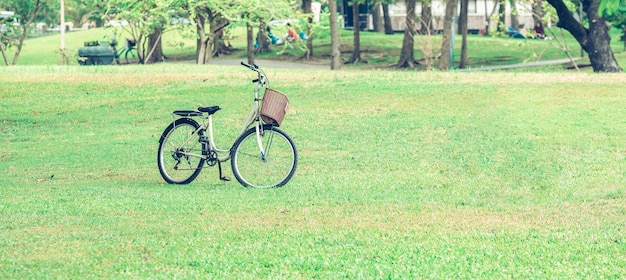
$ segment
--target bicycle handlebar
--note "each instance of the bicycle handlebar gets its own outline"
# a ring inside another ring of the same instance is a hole
[[[255,64],[253,64],[251,65],[245,62],[241,61],[241,65],[242,65],[249,68],[250,69],[254,71],[258,71],[258,66]]]
[[[248,68],[253,71],[257,72],[259,78],[252,80],[252,83],[261,83],[261,85],[267,84],[266,83],[267,81],[265,77],[263,72],[259,68],[256,64],[251,64],[241,61],[240,64]]]

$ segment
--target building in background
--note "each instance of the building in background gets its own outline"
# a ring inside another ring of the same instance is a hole
[[[485,29],[487,20],[494,10],[497,14],[497,1],[491,0],[468,0],[468,32],[477,34]],[[406,19],[406,0],[399,0],[394,3],[389,5],[389,12],[393,30],[399,32],[404,31]],[[519,24],[523,24],[528,28],[534,26],[532,14],[532,8],[529,2],[517,1],[516,6]],[[445,15],[445,1],[441,0],[432,0],[432,7],[433,29],[440,32],[443,28],[443,19]],[[371,0],[367,0],[366,3],[359,5],[359,25],[362,30],[373,30],[372,11],[370,6]],[[353,29],[353,12],[351,4],[348,0],[344,0],[341,8],[341,12],[343,16],[344,28],[349,29]],[[511,26],[512,9],[510,1],[506,1],[505,20],[506,26]],[[416,2],[416,14],[419,19],[422,9],[422,2]],[[496,29],[496,23],[492,19],[489,26],[493,29]],[[382,9],[379,5],[377,11],[382,18]],[[420,21],[416,20],[419,29]],[[461,9],[457,6],[457,12]]]

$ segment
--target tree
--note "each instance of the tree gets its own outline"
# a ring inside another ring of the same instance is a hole
[[[146,0],[142,1],[128,0],[108,0],[107,5],[108,7],[107,14],[119,20],[124,20],[129,23],[120,27],[132,36],[136,43],[138,59],[140,63],[151,63],[163,60],[163,55],[161,47],[161,40],[163,32],[165,32],[170,19],[169,15],[167,11],[171,8],[171,3],[166,0]]]
[[[432,22],[432,1],[430,0],[422,0],[421,22],[420,31],[421,34],[431,34],[433,33]]]
[[[543,18],[544,14],[543,7],[543,0],[536,0],[532,2],[532,12],[533,20],[535,23],[540,23],[543,29]]]
[[[279,19],[283,19],[287,18],[293,14],[293,8],[288,0],[282,0],[272,1],[272,6],[260,1],[238,0],[201,0],[197,1],[186,1],[185,9],[189,12],[191,18],[195,24],[197,39],[196,60],[198,64],[204,64],[208,63],[210,57],[231,52],[231,46],[226,44],[224,35],[226,28],[233,22],[238,21],[242,21],[246,24],[247,28],[253,28],[257,24],[264,30],[266,20]],[[259,45],[267,40],[265,34],[260,30],[261,34],[257,35]],[[248,43],[252,42],[252,46],[254,46],[254,31],[251,36],[247,31],[247,37]],[[258,51],[255,49],[251,56]]]
[[[65,14],[67,18],[73,22],[75,27],[80,27],[87,23],[91,20],[101,21],[101,1],[93,0],[66,0]]]
[[[302,57],[308,60],[309,59],[313,56],[313,37],[311,33],[313,21],[312,8],[312,0],[303,0],[302,3],[302,10],[304,14],[307,14],[307,31],[306,48],[306,52],[304,56]]]
[[[506,31],[507,30],[505,25],[506,7],[506,0],[502,0],[498,1],[498,17],[497,32],[501,33]]]
[[[251,4],[245,11],[245,13],[250,15],[250,20],[253,25],[258,22],[259,29],[257,34],[256,41],[258,43],[258,47],[255,51],[255,55],[270,51],[271,40],[266,33],[266,30],[271,30],[267,24],[267,20],[290,18],[294,13],[293,8],[288,1],[283,0],[281,1],[273,1],[272,6],[269,6],[259,2],[245,2]]]
[[[214,35],[214,37],[212,41],[213,45],[213,49],[211,55],[213,57],[217,57],[230,54],[232,53],[233,49],[229,42],[229,36],[227,27],[233,22],[233,18],[222,16],[222,14],[218,14],[220,15],[215,21],[211,23],[211,30],[214,30],[210,33]],[[213,29],[213,27],[218,27],[217,29]]]
[[[626,1],[622,1],[621,3],[612,3],[610,8],[606,10],[606,14],[607,20],[611,21],[611,26],[621,31],[620,41],[624,42],[623,43],[623,51],[626,51]],[[616,5],[617,7],[612,6]]]
[[[253,41],[254,33],[254,28],[251,22],[247,21],[246,24],[247,45],[246,49],[247,51],[247,62],[250,64],[254,64],[254,51],[255,53],[254,44],[254,39]]]
[[[33,23],[38,17],[42,17],[45,10],[57,2],[42,0],[3,0],[3,4],[0,4],[0,8],[15,12],[15,18],[21,19],[21,25],[18,27],[9,27],[7,31],[0,33],[0,51],[4,59],[5,65],[16,65],[24,43],[27,34]],[[17,47],[12,60],[9,64],[7,52],[13,46]]]
[[[453,18],[455,14],[456,2],[455,0],[446,0],[444,23],[442,41],[441,52],[441,56],[439,65],[439,69],[446,70],[450,68],[453,63],[450,58],[451,54],[451,43]]]
[[[416,28],[415,17],[416,16],[415,12],[416,0],[406,0],[406,24],[404,34],[403,43],[401,51],[400,58],[396,66],[400,68],[414,68],[417,63],[414,57],[414,36]]]
[[[288,18],[293,14],[293,10],[290,4],[285,1],[274,1],[273,5],[269,6],[258,1],[241,1],[236,4],[237,9],[241,12],[241,19],[246,22],[247,30],[247,51],[248,63],[254,63],[254,56],[259,53],[269,51],[269,47],[271,43],[269,37],[265,34],[266,26],[266,19],[281,19]],[[254,26],[258,25],[259,29],[256,38],[254,35]],[[255,49],[255,40],[256,39],[257,46]]]
[[[394,34],[393,25],[392,27],[391,18],[389,12],[389,4],[387,1],[383,1],[382,6],[383,14],[383,18],[385,34],[391,35]]]
[[[330,15],[329,20],[331,36],[331,70],[339,69],[341,66],[340,49],[340,45],[339,28],[337,18],[337,4],[335,0],[330,0],[329,5]]]
[[[271,40],[265,32],[266,28],[267,28],[267,24],[263,18],[259,18],[259,30],[257,34],[256,41],[258,43],[258,47],[255,50],[254,54],[257,55],[262,53],[269,52],[271,43],[270,39]]]
[[[345,63],[356,63],[364,60],[361,58],[360,45],[360,33],[359,10],[359,0],[353,0],[352,4],[353,14],[353,52],[351,58]]]
[[[559,20],[557,26],[565,29],[571,33],[588,55],[594,72],[623,72],[622,68],[617,63],[610,45],[610,37],[608,33],[608,28],[605,19],[601,14],[602,10],[600,8],[601,4],[600,0],[582,0],[582,7],[588,18],[588,27],[586,27],[580,22],[576,20],[571,12],[562,0],[547,0],[549,4],[553,6],[557,12]]]
[[[485,27],[484,32],[485,37],[490,35],[491,25],[491,20],[499,6],[500,6],[499,1],[495,1],[492,3],[494,3],[490,13],[488,13],[488,9],[487,0],[484,0],[485,14]],[[497,23],[497,30],[500,31],[501,26]],[[540,1],[542,0],[537,0]]]
[[[217,38],[222,35],[221,31],[230,24],[229,17],[234,17],[228,13],[234,9],[229,9],[231,4],[214,1],[195,1],[191,2],[188,2],[187,8],[195,24],[197,37],[196,60],[196,64],[207,64],[210,58],[216,51],[211,51],[211,46],[215,49]],[[209,29],[206,28],[207,22],[209,25]]]
[[[468,23],[468,0],[461,0],[461,8],[459,22],[459,30],[462,37],[461,55],[460,59],[459,68],[462,69],[466,67],[467,61],[467,45]]]
[[[517,29],[520,24],[519,21],[519,13],[517,10],[517,1],[515,0],[508,0],[510,5],[510,14],[511,26]]]
[[[384,32],[384,25],[383,18],[381,15],[381,0],[377,0],[370,6],[372,7],[370,13],[372,17],[373,31],[379,33]]]
[[[165,58],[162,48],[162,42],[163,26],[155,26],[152,33],[148,35],[148,46],[147,44],[148,55],[145,56],[144,63],[151,63],[162,62]]]

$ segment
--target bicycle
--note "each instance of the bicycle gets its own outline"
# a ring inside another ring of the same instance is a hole
[[[231,168],[235,177],[244,187],[263,188],[283,187],[294,175],[298,161],[298,153],[294,142],[290,136],[279,128],[285,115],[289,101],[285,95],[270,88],[269,81],[264,73],[257,65],[241,62],[242,65],[257,73],[257,78],[251,81],[256,84],[254,91],[254,102],[242,126],[238,136],[231,147],[227,149],[218,148],[215,144],[214,138],[212,116],[222,108],[218,106],[199,107],[195,110],[177,110],[172,113],[174,120],[164,131],[159,140],[159,144],[157,161],[160,174],[167,183],[174,184],[189,184],[199,175],[205,164],[210,167],[217,165],[219,170],[219,179],[230,182],[230,178],[223,176],[221,163],[231,160]],[[259,92],[265,86],[263,97],[259,99]],[[202,125],[195,120],[197,118],[203,119]]]
[[[136,56],[136,42],[134,39],[126,38],[124,45],[124,47],[118,51],[116,48],[117,44],[117,40],[116,42],[115,37],[114,35],[113,38],[110,44],[111,47],[115,56],[116,61],[119,66],[120,62],[120,59],[123,55],[123,57],[127,64],[131,64],[128,58],[129,53],[134,59]]]

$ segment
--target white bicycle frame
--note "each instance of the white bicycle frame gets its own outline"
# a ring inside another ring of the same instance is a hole
[[[261,135],[262,131],[262,125],[260,119],[260,106],[259,91],[265,81],[260,81],[253,92],[255,97],[253,106],[252,106],[248,115],[244,120],[240,131],[238,135],[235,139],[237,139],[243,135],[253,124],[256,130],[256,135],[257,141],[262,158],[265,156],[265,152],[262,143]],[[226,161],[230,159],[230,149],[226,149],[218,148],[215,143],[214,138],[213,126],[212,119],[212,115],[209,114],[207,123],[209,127],[205,128],[209,135],[209,141],[210,149],[220,153],[226,154],[220,158],[218,155],[218,160],[222,162]]]
[[[260,153],[263,159],[265,158],[265,153],[262,142],[261,136],[263,127],[260,116],[260,107],[259,90],[268,82],[263,74],[259,73],[258,81],[254,91],[254,103],[243,123],[239,134],[236,138],[235,143],[253,124],[256,130],[256,137]],[[229,147],[229,149],[218,148],[215,143],[214,138],[212,114],[208,114],[206,123],[202,125],[191,134],[192,136],[198,134],[201,130],[205,130],[208,134],[209,141],[208,142],[210,151],[214,151],[218,153],[217,161],[224,162],[229,160],[231,156]],[[183,152],[185,155],[207,159],[209,155],[200,155],[191,153]],[[194,137],[189,137],[184,144],[185,146]],[[219,154],[224,154],[226,155],[219,156]]]

